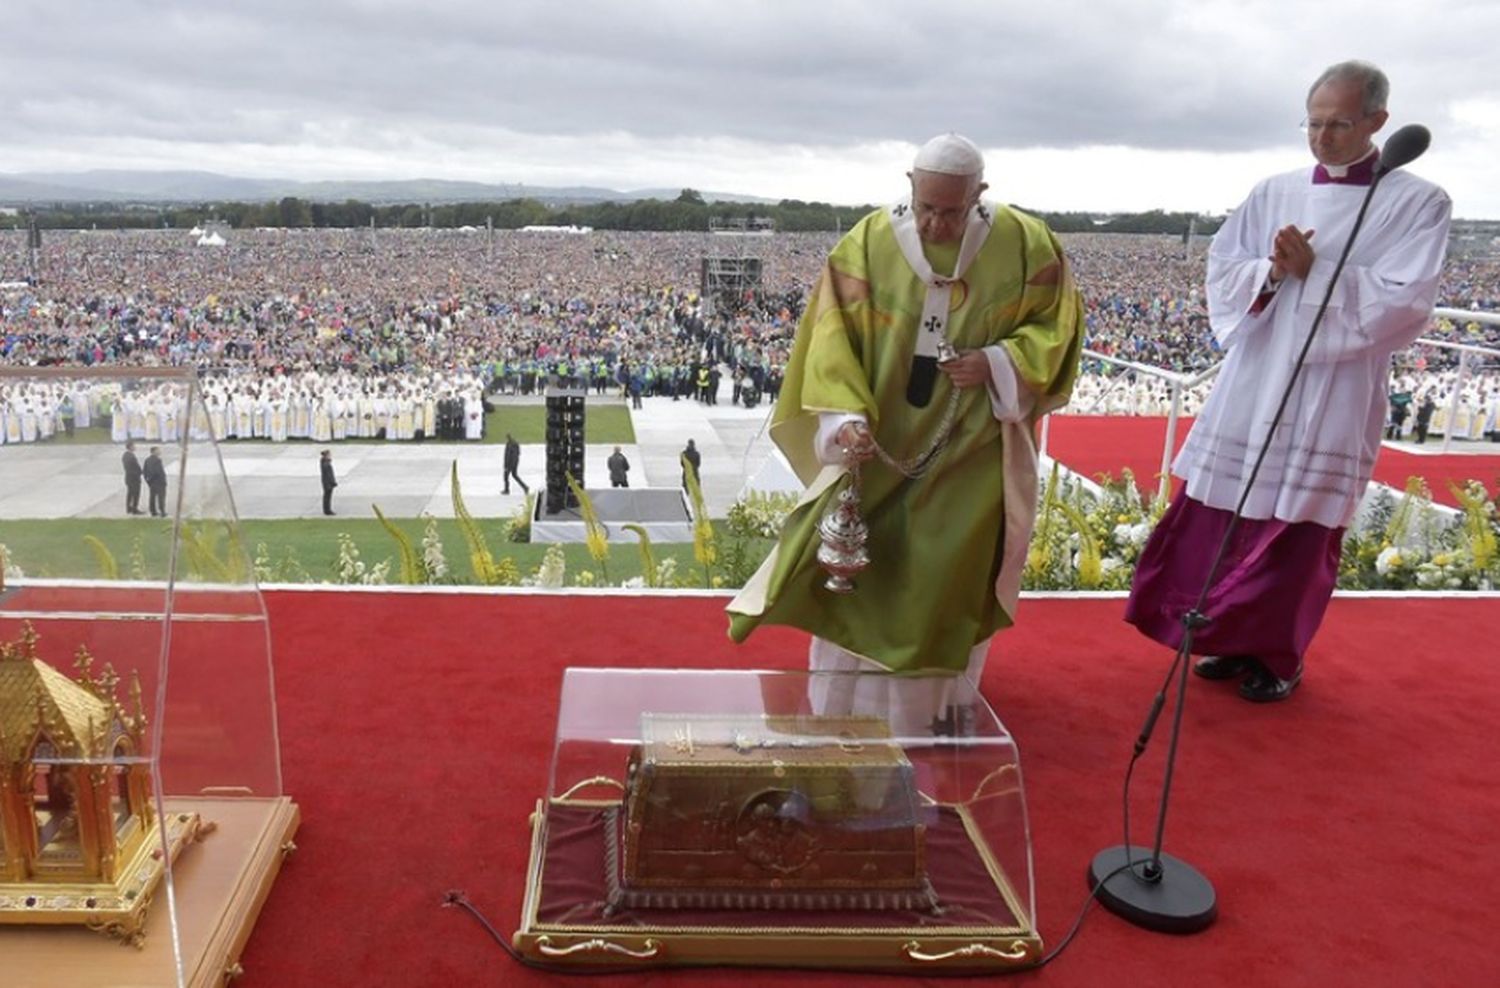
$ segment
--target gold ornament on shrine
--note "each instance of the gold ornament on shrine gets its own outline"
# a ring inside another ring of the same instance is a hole
[[[37,656],[38,635],[27,621],[17,642],[0,643],[0,924],[82,925],[140,947],[149,904],[166,869],[166,859],[214,829],[195,813],[174,813],[163,821],[155,809],[150,761],[146,756],[147,724],[138,677],[131,676],[128,710],[117,698],[118,677],[107,663],[96,675],[93,658],[85,647],[78,648],[72,679]]]

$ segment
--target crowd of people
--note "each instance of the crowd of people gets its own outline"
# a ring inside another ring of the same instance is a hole
[[[194,367],[204,380],[205,418],[220,439],[480,439],[486,394],[536,395],[555,383],[642,399],[767,402],[778,394],[796,320],[836,233],[757,236],[661,233],[386,230],[233,231],[223,247],[201,246],[183,231],[46,232],[31,284],[23,234],[0,233],[0,366]],[[1173,404],[1173,383],[1215,366],[1220,356],[1207,327],[1203,289],[1206,242],[1147,235],[1075,234],[1060,237],[1086,301],[1086,347],[1111,359],[1088,358],[1068,412],[1099,414],[1164,414]],[[0,384],[0,442],[29,442],[111,412],[115,437],[170,442],[193,418],[158,388],[103,384],[90,391],[36,380]],[[1442,434],[1453,416],[1462,435],[1493,433],[1500,396],[1500,360],[1472,355],[1455,399],[1457,351],[1419,345],[1396,359],[1413,410],[1401,427],[1410,434],[1424,400],[1435,406],[1428,430]],[[1493,311],[1500,307],[1500,258],[1459,252],[1447,261],[1440,305]],[[702,261],[710,257],[753,257],[760,261],[760,290],[703,292]],[[1428,337],[1500,349],[1500,326],[1435,319]],[[1181,411],[1194,414],[1212,382],[1180,389]]]

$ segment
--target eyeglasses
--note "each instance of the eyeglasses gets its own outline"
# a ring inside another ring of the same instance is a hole
[[[1298,126],[1305,133],[1318,133],[1325,130],[1334,135],[1341,135],[1349,133],[1359,121],[1365,119],[1365,115],[1357,119],[1337,118],[1327,120],[1304,118]]]

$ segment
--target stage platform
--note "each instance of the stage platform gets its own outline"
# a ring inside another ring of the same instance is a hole
[[[586,491],[611,542],[630,537],[622,528],[629,524],[641,525],[653,543],[684,543],[693,541],[692,520],[685,493],[679,488],[605,488]],[[532,522],[531,541],[535,543],[581,543],[586,540],[587,528],[579,508],[568,508],[556,513],[546,512],[545,493],[539,492]]]

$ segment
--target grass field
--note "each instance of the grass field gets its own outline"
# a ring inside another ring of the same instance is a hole
[[[30,577],[99,579],[112,567],[120,579],[159,579],[164,576],[171,550],[171,526],[166,522],[147,517],[132,519],[79,519],[0,521],[0,540],[10,563]],[[261,582],[338,582],[339,535],[349,536],[367,568],[392,559],[388,583],[399,583],[399,544],[377,519],[338,518],[334,519],[246,520],[240,526],[244,555],[264,560]],[[733,540],[722,523],[715,523],[719,560],[713,568],[716,584],[738,586],[771,548],[766,539]],[[509,557],[521,578],[535,574],[548,548],[545,544],[507,542],[507,519],[481,519],[478,523],[490,553],[497,561]],[[454,519],[437,519],[437,528],[450,573],[442,583],[477,584],[464,534]],[[607,563],[607,582],[614,585],[642,574],[641,555],[634,534],[622,532],[612,535]],[[676,578],[686,586],[704,586],[704,568],[695,561],[692,544],[652,545],[655,560],[676,559]],[[578,585],[580,572],[591,571],[595,585],[603,583],[604,574],[583,545],[563,545],[567,586]],[[427,523],[421,519],[398,519],[391,522],[408,537],[419,555]],[[218,559],[228,558],[228,542],[222,528],[205,532],[202,541]],[[183,551],[178,578],[190,579],[191,555]]]

